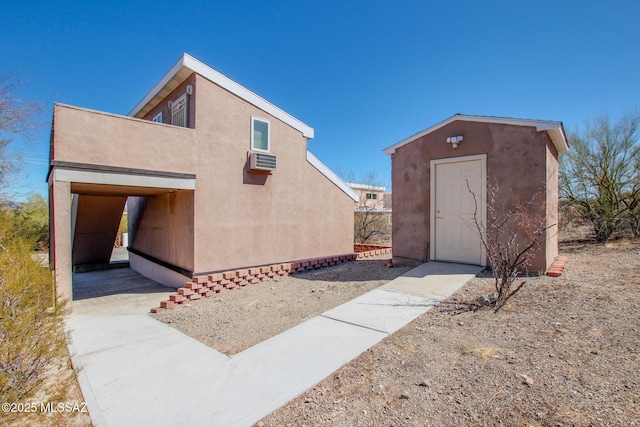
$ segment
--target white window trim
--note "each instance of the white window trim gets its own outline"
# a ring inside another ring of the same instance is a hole
[[[250,147],[251,151],[259,152],[270,153],[271,145],[271,130],[270,121],[268,120],[251,116],[251,130],[250,128],[251,135],[251,145]],[[257,121],[262,122],[267,124],[267,148],[266,150],[258,148],[255,148],[254,143],[254,123]]]
[[[153,123],[154,122],[159,123],[163,123],[162,119],[163,119],[162,115],[162,111],[152,118]]]

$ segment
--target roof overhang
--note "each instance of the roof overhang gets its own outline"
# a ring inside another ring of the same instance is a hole
[[[268,113],[301,132],[305,138],[314,138],[314,129],[300,121],[256,94],[219,72],[191,56],[185,53],[153,88],[143,98],[131,111],[128,115],[137,118],[141,118],[154,108],[194,72],[216,84],[255,106]]]
[[[383,150],[384,153],[390,155],[395,153],[397,149],[409,143],[435,131],[455,121],[464,121],[486,123],[490,123],[519,126],[535,127],[538,132],[546,131],[554,145],[559,153],[569,150],[566,136],[562,122],[524,119],[506,118],[486,116],[482,116],[462,115],[458,114],[407,138]]]
[[[332,182],[353,200],[357,203],[359,200],[359,195],[346,183],[325,165],[314,155],[307,149],[307,161],[313,166],[321,173]]]

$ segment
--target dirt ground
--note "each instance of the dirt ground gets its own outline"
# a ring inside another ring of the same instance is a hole
[[[640,426],[640,241],[617,242],[603,246],[576,240],[561,245],[561,253],[569,258],[564,275],[558,278],[542,277],[528,278],[525,287],[496,315],[491,309],[467,310],[478,296],[492,292],[492,278],[476,278],[453,296],[355,359],[314,387],[258,422],[258,426]],[[368,260],[344,264],[225,292],[216,297],[193,302],[190,306],[162,312],[156,317],[227,354],[237,353],[306,319],[379,286],[406,272],[408,268],[384,268],[384,260]],[[59,425],[80,425],[88,420],[83,417],[65,417],[54,422]]]
[[[225,290],[216,296],[195,301],[170,310],[166,310],[152,316],[169,325],[227,355],[232,355],[287,330],[304,321],[380,286],[410,270],[406,267],[388,268],[384,266],[390,256],[386,255],[373,259],[360,260],[341,264],[230,290]]]
[[[563,244],[560,252],[569,258],[564,275],[558,278],[544,276],[528,279],[522,290],[497,315],[490,309],[466,310],[478,296],[492,291],[492,279],[476,278],[450,298],[346,365],[316,386],[259,422],[259,426],[640,426],[640,241],[603,245],[585,243]]]

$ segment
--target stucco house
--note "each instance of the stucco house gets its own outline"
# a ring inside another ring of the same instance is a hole
[[[359,195],[359,201],[355,203],[355,210],[357,211],[365,209],[383,212],[388,210],[385,204],[385,187],[358,183],[349,183],[348,185]]]
[[[186,53],[126,116],[118,115],[59,104],[55,104],[51,136],[49,176],[51,229],[51,260],[55,270],[59,295],[72,297],[72,268],[76,265],[97,265],[108,263],[125,202],[128,207],[130,264],[132,269],[163,284],[178,287],[195,276],[228,270],[353,252],[353,204],[358,195],[306,149],[307,141],[315,136],[313,129],[249,90]],[[323,209],[318,209],[318,200],[322,200]]]
[[[487,186],[497,189],[494,202],[497,209],[528,201],[538,192],[540,197],[528,209],[526,215],[531,218],[543,218],[549,228],[545,231],[544,242],[535,252],[530,271],[544,272],[550,267],[558,253],[558,154],[569,149],[562,122],[465,115],[455,115],[385,149],[392,161],[393,225],[392,235],[393,255],[396,262],[420,262],[436,260],[486,265],[487,261],[480,244],[476,228],[471,225],[475,211],[482,226],[487,227]]]

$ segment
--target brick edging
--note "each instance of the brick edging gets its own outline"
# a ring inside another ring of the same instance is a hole
[[[357,258],[359,259],[371,257],[386,254],[391,254],[393,250],[389,247],[379,247],[381,248],[374,249],[367,251],[357,252]]]
[[[296,261],[228,271],[195,277],[182,288],[178,288],[176,293],[169,296],[168,300],[161,301],[160,306],[150,309],[151,313],[157,313],[191,301],[212,296],[226,289],[232,289],[270,280],[276,277],[281,277],[304,271],[356,260],[359,256],[354,253],[340,255],[300,260]]]
[[[546,273],[549,276],[554,277],[558,277],[562,275],[564,271],[568,258],[565,256],[558,256],[554,261]]]

